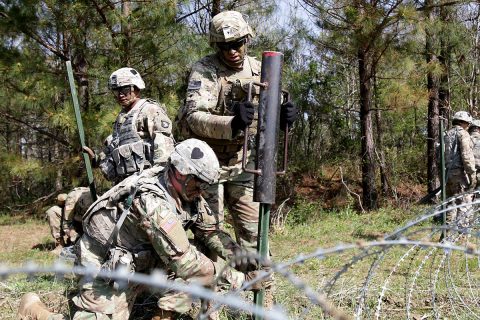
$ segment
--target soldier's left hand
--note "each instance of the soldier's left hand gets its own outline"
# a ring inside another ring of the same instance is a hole
[[[290,101],[281,105],[280,120],[280,126],[281,130],[285,130],[286,125],[288,124],[289,130],[298,117],[298,110],[295,105],[291,102]]]

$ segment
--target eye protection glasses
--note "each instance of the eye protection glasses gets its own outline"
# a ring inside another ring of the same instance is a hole
[[[223,51],[229,51],[233,49],[233,50],[237,51],[246,43],[246,39],[242,39],[237,41],[231,42],[225,42],[217,43],[218,48]]]
[[[118,98],[120,95],[121,94],[125,96],[131,93],[131,86],[123,86],[125,87],[120,87],[112,90],[114,96]]]

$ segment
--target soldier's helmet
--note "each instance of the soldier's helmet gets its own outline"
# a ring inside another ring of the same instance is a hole
[[[139,73],[134,69],[129,67],[125,67],[117,70],[112,73],[109,78],[108,83],[108,88],[111,90],[118,89],[116,88],[132,85],[136,86],[137,88],[141,90],[145,89],[145,84]]]
[[[63,193],[57,195],[57,204],[60,205],[64,205],[66,201],[67,197],[67,194]]]
[[[480,128],[480,120],[474,119],[471,123],[470,128]]]
[[[471,115],[468,112],[464,111],[459,111],[455,113],[453,117],[453,120],[463,121],[469,123],[469,124],[472,123],[473,119]]]
[[[225,11],[218,14],[213,17],[210,23],[209,30],[209,39],[210,45],[219,42],[229,42],[239,40],[247,36],[252,37],[254,36],[254,32],[248,24],[244,19],[241,13],[234,11]]]
[[[201,180],[210,184],[214,183],[218,180],[220,166],[217,158],[211,147],[206,142],[192,138],[184,141],[176,145],[174,150],[170,156],[170,163],[183,175],[193,175]]]

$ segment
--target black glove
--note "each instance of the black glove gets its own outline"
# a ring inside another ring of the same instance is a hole
[[[234,135],[239,130],[244,129],[248,126],[253,122],[255,112],[254,107],[252,103],[247,101],[248,102],[236,102],[233,106],[234,117],[231,123],[232,131]]]
[[[285,131],[285,127],[288,123],[289,130],[298,117],[298,111],[296,107],[293,103],[289,101],[281,105],[280,120],[280,129]]]
[[[251,284],[247,290],[257,291],[263,289],[270,288],[273,284],[273,280],[271,270],[272,269],[264,267],[262,270],[251,271],[245,274],[245,280],[244,285],[246,282],[250,282],[254,280],[258,280],[257,281]],[[264,275],[262,278],[261,275],[266,272],[269,275]],[[260,277],[263,279],[259,279]]]

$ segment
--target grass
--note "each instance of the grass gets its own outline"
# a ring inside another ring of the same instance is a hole
[[[365,308],[362,318],[371,319],[379,302],[381,306],[381,318],[402,319],[406,317],[406,297],[410,295],[413,300],[409,306],[412,317],[433,316],[430,299],[433,286],[442,312],[450,312],[443,309],[450,301],[449,296],[461,295],[465,301],[471,301],[469,291],[477,289],[471,285],[478,283],[478,260],[453,253],[447,259],[453,267],[450,279],[445,275],[441,261],[444,251],[419,248],[413,250],[399,246],[388,251],[370,277],[368,272],[378,255],[371,255],[357,261],[341,273],[342,267],[355,256],[364,252],[361,248],[340,252],[320,258],[316,257],[291,266],[288,270],[309,287],[323,294],[326,284],[338,275],[330,287],[328,300],[352,317],[358,304],[359,290],[368,279],[369,289],[365,298]],[[404,211],[393,208],[387,208],[372,213],[358,214],[348,208],[340,211],[324,211],[318,203],[299,202],[289,214],[285,227],[272,232],[270,236],[271,251],[275,262],[288,262],[302,254],[310,254],[320,248],[330,248],[342,243],[352,243],[375,240],[393,231],[418,215],[425,208],[418,208],[414,211]],[[52,244],[45,221],[29,220],[20,221],[0,215],[0,241],[9,245],[0,251],[0,260],[11,265],[18,265],[28,260],[34,260],[40,263],[51,264],[55,258],[48,251]],[[51,275],[43,275],[32,280],[20,275],[2,280],[0,284],[0,319],[16,319],[15,315],[21,295],[29,290],[39,293],[52,310],[69,313],[68,297],[75,293],[75,280],[71,278],[57,279]],[[292,319],[327,319],[321,308],[313,304],[306,296],[303,288],[296,287],[287,279],[277,273],[275,299],[288,313]],[[238,320],[247,319],[247,315],[223,312],[221,318]],[[458,304],[455,310],[458,319],[468,318],[469,311]],[[150,319],[137,310],[131,319]],[[380,301],[382,287],[386,292]],[[436,271],[440,275],[433,283]],[[22,237],[27,233],[30,237]]]

